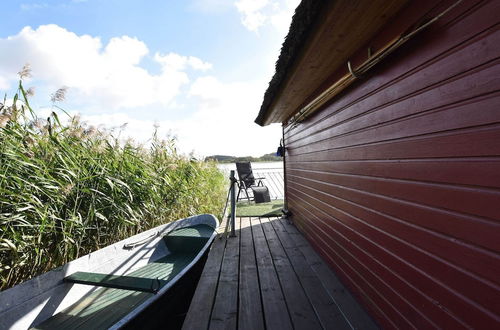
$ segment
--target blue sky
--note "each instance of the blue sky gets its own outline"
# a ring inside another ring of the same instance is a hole
[[[143,142],[147,141],[155,124],[160,125],[160,135],[177,135],[179,149],[186,153],[193,151],[202,157],[211,154],[258,155],[273,151],[279,143],[280,125],[261,128],[254,123],[265,90],[272,75],[279,50],[298,0],[195,0],[187,1],[147,0],[34,0],[30,1],[9,1],[1,5],[6,14],[0,21],[0,91],[11,97],[17,79],[16,74],[25,63],[30,63],[33,77],[25,82],[26,87],[34,86],[37,90],[32,102],[42,115],[51,110],[50,96],[58,87],[69,87],[66,101],[59,105],[73,114],[79,113],[83,120],[91,125],[109,128],[127,123],[124,134]]]

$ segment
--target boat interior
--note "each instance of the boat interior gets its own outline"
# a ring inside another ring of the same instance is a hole
[[[64,282],[95,286],[96,290],[89,293],[67,308],[34,327],[31,329],[88,329],[109,328],[114,326],[142,304],[166,286],[194,260],[213,234],[214,228],[205,224],[198,224],[193,226],[177,229],[164,236],[163,240],[170,253],[158,259],[130,272],[125,275],[119,275],[84,272],[77,272],[65,277]]]

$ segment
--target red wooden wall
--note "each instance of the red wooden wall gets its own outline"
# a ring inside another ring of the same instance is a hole
[[[285,128],[287,198],[294,222],[364,304],[383,328],[494,328],[500,325],[500,1],[470,1],[466,0],[391,56],[325,108],[295,128]],[[400,13],[399,21],[381,31],[371,44],[387,40],[397,24],[426,14],[433,1],[416,1]],[[443,1],[443,7],[456,1]]]

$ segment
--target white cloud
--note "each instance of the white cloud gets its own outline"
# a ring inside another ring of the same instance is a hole
[[[273,151],[278,144],[281,135],[279,126],[261,128],[254,123],[267,83],[267,79],[256,81],[221,81],[216,75],[211,64],[199,58],[172,53],[164,54],[156,53],[149,58],[161,68],[160,73],[152,74],[141,66],[142,60],[150,54],[147,45],[138,39],[126,36],[112,38],[106,45],[99,38],[87,35],[77,35],[56,25],[45,25],[35,29],[27,27],[17,34],[0,40],[0,88],[5,89],[10,84],[12,88],[17,80],[17,72],[26,63],[30,63],[38,90],[56,89],[64,85],[70,88],[69,99],[78,98],[77,106],[83,121],[96,126],[103,125],[109,128],[128,123],[121,136],[129,136],[143,143],[152,137],[154,123],[160,124],[159,133],[163,137],[169,133],[178,136],[178,148],[185,153],[192,151],[199,155],[226,154],[241,156],[247,155],[258,156]],[[139,109],[157,109],[144,116]],[[73,104],[68,110],[74,113]],[[177,111],[174,115],[166,109]],[[40,112],[52,110],[47,108]]]
[[[48,6],[48,4],[46,3],[32,3],[26,4],[28,3],[24,3],[20,5],[20,8],[25,11],[34,10],[38,9],[47,8]]]
[[[144,56],[148,54],[149,50],[144,43],[134,38],[131,38],[127,36],[124,36],[120,38],[112,38],[106,47],[103,55],[108,65],[125,66],[133,66],[137,65]]]
[[[234,3],[240,13],[242,14],[242,23],[245,27],[251,31],[256,31],[265,24],[267,19],[267,15],[264,15],[263,10],[270,4],[270,0],[240,0]]]
[[[277,124],[262,128],[253,123],[263,92],[261,83],[255,82],[224,83],[212,76],[206,76],[197,79],[192,85],[189,93],[197,102],[198,111],[188,117],[176,120],[163,119],[155,120],[137,118],[125,113],[119,113],[95,115],[82,115],[82,120],[91,125],[111,128],[127,124],[121,133],[121,138],[132,137],[143,144],[151,139],[154,125],[159,125],[158,132],[159,137],[174,136],[178,138],[177,145],[180,151],[186,153],[193,151],[199,156],[206,156],[216,154],[226,154],[240,156],[252,155],[257,156],[273,151],[278,146],[281,135],[281,131]]]
[[[191,86],[190,95],[198,100],[199,111],[193,115],[185,125],[179,127],[179,142],[189,144],[184,147],[205,151],[205,155],[220,153],[222,143],[226,153],[240,156],[249,155],[260,156],[264,153],[273,151],[279,143],[280,135],[280,130],[278,126],[260,127],[253,122],[257,114],[266,84],[264,81],[246,82],[237,82],[225,83],[212,76],[199,77]],[[188,134],[188,131],[197,131],[196,135]]]
[[[175,70],[185,70],[188,66],[195,70],[206,71],[212,68],[212,63],[205,62],[198,58],[193,56],[182,56],[178,54],[174,53],[170,53],[166,55],[162,55],[156,52],[154,59],[159,63],[163,64],[164,68],[167,68]]]
[[[126,36],[112,38],[105,46],[100,38],[87,35],[78,35],[56,25],[43,25],[35,30],[30,27],[26,27],[16,35],[0,40],[0,81],[5,88],[6,81],[16,81],[16,72],[26,63],[31,64],[35,78],[48,84],[54,89],[64,85],[69,87],[73,94],[80,100],[90,101],[97,105],[114,109],[127,108],[157,104],[168,105],[179,94],[181,87],[189,83],[188,74],[184,71],[188,66],[193,70],[207,71],[212,65],[192,56],[186,57],[171,53],[165,56],[156,54],[153,58],[162,69],[160,74],[151,74],[139,64],[149,53],[149,49],[142,41]]]
[[[262,27],[269,24],[275,27],[279,32],[284,33],[288,31],[293,13],[301,0],[283,0],[279,1],[263,0],[239,0],[235,2],[236,9],[240,12],[242,24],[250,31],[257,32]]]

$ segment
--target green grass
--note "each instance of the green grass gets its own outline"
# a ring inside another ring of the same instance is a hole
[[[266,217],[281,216],[282,214],[281,210],[283,209],[284,204],[284,200],[274,200],[267,203],[260,203],[256,204],[253,202],[242,201],[237,203],[236,208],[236,217]]]
[[[132,142],[121,143],[109,133],[86,126],[75,118],[68,125],[62,124],[55,112],[46,120],[37,119],[30,107],[24,90],[20,82],[18,93],[14,99],[23,99],[10,107],[0,103],[0,284],[2,290],[54,268],[78,257],[145,230],[176,219],[200,213],[212,213],[219,216],[225,198],[226,182],[214,163],[196,161],[177,154],[174,140],[160,141],[154,132],[150,147],[142,147]]]

